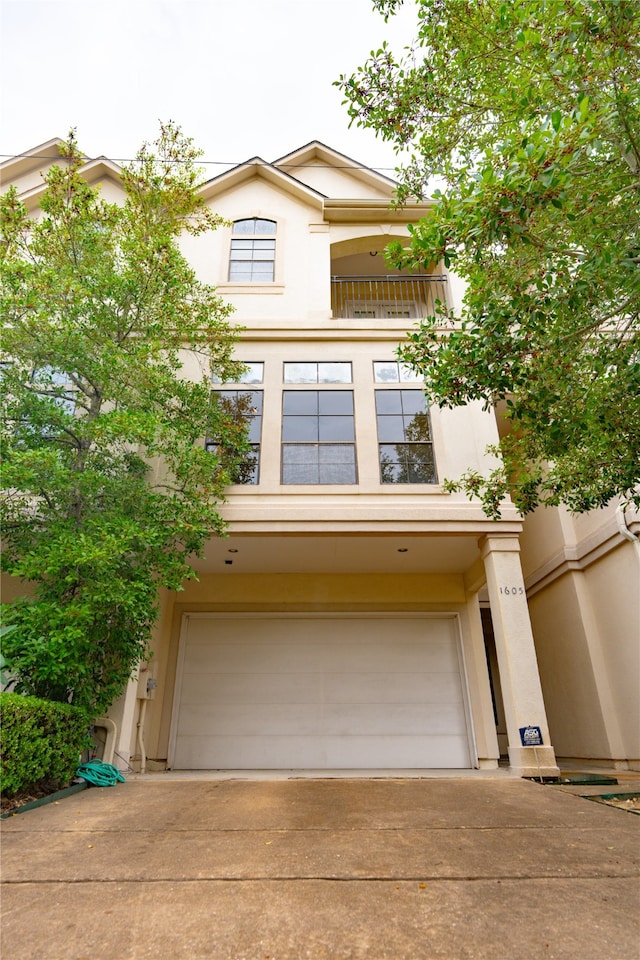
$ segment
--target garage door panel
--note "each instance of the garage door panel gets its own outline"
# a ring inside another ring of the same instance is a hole
[[[196,674],[185,674],[183,678],[182,697],[186,703],[199,704],[215,703],[224,704],[232,704],[237,702],[262,703],[275,703],[288,702],[295,703],[322,702],[324,686],[323,676],[320,672],[291,674],[256,672],[239,674],[223,673],[202,673]]]
[[[240,615],[231,619],[189,617],[189,643],[209,646],[213,643],[249,643],[268,646],[282,641],[284,637],[291,637],[299,644],[315,644],[318,640],[340,643],[341,639],[347,629],[349,642],[367,645],[383,636],[391,642],[400,642],[403,638],[415,642],[415,620],[381,616],[369,619],[338,616],[311,618],[306,615],[281,618],[252,617]],[[456,635],[452,618],[433,619],[427,623],[430,643],[442,642],[446,644]]]
[[[214,673],[271,672],[295,673],[300,672],[319,672],[322,668],[322,650],[310,644],[285,643],[261,644],[247,641],[238,643],[221,642],[190,645],[189,652],[189,672],[196,673],[216,672]]]
[[[464,767],[470,766],[469,734],[454,619],[380,616],[346,617],[191,617],[185,632],[172,749],[172,766],[185,769],[297,768]]]
[[[188,674],[214,673],[301,673],[326,671],[361,673],[363,668],[363,646],[350,641],[330,642],[326,638],[313,643],[279,642],[268,645],[251,642],[228,643],[190,644]],[[434,673],[459,672],[456,652],[451,643],[410,643],[385,640],[381,642],[370,641],[366,648],[366,667],[369,672],[411,672],[421,671]]]
[[[311,738],[302,736],[290,735],[285,737],[265,737],[255,744],[249,744],[245,738],[227,737],[201,737],[179,738],[178,747],[185,769],[343,769],[347,767],[356,769],[441,768],[464,768],[469,766],[468,751],[460,742],[459,737],[363,737],[353,738],[346,750],[344,737]]]
[[[222,736],[245,736],[250,737],[285,736],[293,731],[302,736],[368,736],[403,735],[410,729],[413,735],[463,735],[466,729],[457,705],[419,703],[389,704],[305,704],[301,711],[299,703],[264,704],[242,703],[228,704],[211,703],[190,706],[183,714],[180,733],[185,736],[199,736],[203,730],[211,730]]]
[[[215,730],[216,734],[229,736],[267,737],[273,735],[285,736],[294,730],[301,735],[314,736],[321,727],[323,708],[321,704],[304,704],[301,710],[301,703],[277,704],[244,703],[224,704],[209,703],[191,707],[184,715],[181,732],[189,736],[197,736],[204,730]]]
[[[463,734],[466,728],[464,723],[460,726],[457,707],[439,704],[417,703],[396,704],[325,704],[320,722],[321,732],[327,735],[358,736],[368,736],[405,735],[407,730],[411,730],[413,735]]]
[[[358,685],[354,686],[353,677],[348,674],[331,673],[325,676],[325,702],[375,702],[382,704],[406,701],[413,702],[422,702],[426,700],[432,703],[462,702],[459,673],[443,673],[435,674],[389,672],[385,673],[360,673]]]
[[[462,695],[458,673],[361,673],[356,686],[352,674],[321,672],[290,674],[253,672],[240,674],[199,672],[183,674],[181,698],[186,703],[193,704],[250,702],[273,703],[289,702],[294,703],[320,702],[331,703],[356,702],[370,702],[382,704],[406,701],[439,703],[462,702]]]
[[[391,672],[443,672],[458,671],[457,658],[448,646],[438,643],[432,645],[387,641],[381,642],[370,642],[366,649],[366,671],[387,674]],[[343,673],[349,672],[361,674],[363,669],[363,646],[349,643],[323,645],[322,668],[324,672],[332,670]]]

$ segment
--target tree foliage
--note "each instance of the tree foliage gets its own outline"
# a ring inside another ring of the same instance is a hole
[[[451,407],[476,399],[505,408],[507,429],[499,444],[500,468],[487,477],[470,471],[453,488],[482,497],[487,513],[498,515],[501,501],[510,493],[523,513],[542,503],[563,504],[578,512],[601,506],[618,496],[640,502],[640,354],[638,342],[640,283],[640,3],[629,0],[417,0],[417,42],[397,57],[385,44],[354,75],[339,80],[353,122],[372,129],[412,157],[400,171],[399,201],[423,196],[428,179],[440,178],[432,215],[412,226],[409,245],[393,244],[387,252],[394,265],[419,269],[443,262],[466,281],[466,296],[458,316],[441,304],[438,315],[425,318],[401,350],[401,359],[423,374],[430,401]],[[389,18],[403,0],[376,0],[374,5]]]
[[[31,217],[12,188],[2,198],[0,307],[3,325],[2,515],[4,571],[34,585],[34,595],[4,606],[5,622],[17,627],[3,638],[3,652],[23,691],[58,700],[69,700],[95,715],[105,710],[121,691],[135,665],[144,657],[157,612],[158,588],[180,589],[185,578],[193,577],[189,556],[200,553],[208,537],[225,529],[218,512],[226,482],[245,446],[243,425],[210,400],[210,366],[224,377],[238,372],[231,356],[235,335],[228,322],[229,311],[211,287],[199,281],[180,251],[179,238],[184,231],[199,235],[222,222],[200,200],[196,149],[172,123],[163,126],[156,144],[143,146],[135,161],[122,170],[123,201],[110,204],[82,176],[84,160],[72,136],[61,148],[61,162],[48,171],[39,214]],[[216,456],[204,450],[204,438],[216,436],[221,444]],[[185,359],[200,373],[194,378],[184,372]]]

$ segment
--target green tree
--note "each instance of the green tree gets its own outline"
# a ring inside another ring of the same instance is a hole
[[[211,287],[200,282],[178,249],[181,233],[201,234],[223,222],[205,206],[199,195],[198,152],[174,124],[163,125],[157,143],[144,146],[122,173],[123,202],[108,203],[82,177],[83,158],[72,136],[61,148],[61,163],[48,170],[39,216],[31,217],[12,188],[2,198],[0,303],[3,327],[3,379],[2,475],[3,570],[34,585],[34,595],[3,606],[5,622],[16,626],[3,637],[3,653],[23,691],[51,699],[68,700],[95,715],[106,709],[122,689],[136,664],[147,655],[149,638],[156,618],[159,587],[179,590],[184,580],[194,576],[189,562],[211,535],[225,532],[218,510],[230,474],[246,448],[243,424],[210,400],[210,367],[224,377],[239,374],[231,356],[235,337],[227,319],[230,311]],[[221,453],[206,452],[204,439],[219,437]],[[185,358],[199,373],[195,379],[185,371]]]
[[[411,157],[400,171],[399,201],[424,196],[428,180],[438,177],[432,214],[411,227],[409,244],[393,243],[387,252],[392,264],[420,270],[442,261],[466,281],[466,295],[459,316],[441,306],[436,316],[425,317],[400,351],[400,358],[424,376],[429,401],[448,407],[479,399],[505,409],[506,429],[499,446],[500,468],[487,477],[472,471],[450,486],[481,497],[488,514],[498,515],[501,501],[510,493],[522,513],[544,504],[563,504],[578,512],[604,505],[617,496],[640,503],[640,353],[638,343],[640,285],[640,4],[631,0],[416,0],[418,20],[416,43],[397,56],[384,44],[355,74],[339,78],[352,121],[373,130]],[[388,19],[403,0],[375,0],[374,4]]]

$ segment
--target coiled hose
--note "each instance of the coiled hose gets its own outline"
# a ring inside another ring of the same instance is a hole
[[[125,778],[122,774],[116,767],[101,760],[96,759],[82,764],[78,767],[77,776],[96,786],[113,786],[118,782],[125,782]]]

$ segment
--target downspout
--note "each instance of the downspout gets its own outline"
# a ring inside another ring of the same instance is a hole
[[[632,532],[628,527],[625,513],[626,505],[621,503],[616,509],[615,514],[619,532],[626,540],[634,544],[637,552],[640,553],[640,537]]]
[[[93,720],[93,726],[103,728],[107,731],[103,752],[103,759],[105,763],[113,764],[113,760],[115,751],[115,746],[117,734],[117,726],[111,718],[104,717]]]
[[[137,742],[140,752],[140,774],[146,773],[146,749],[144,741],[144,726],[146,715],[147,705],[147,701],[154,698],[157,685],[157,681],[154,676],[155,670],[155,666],[152,661],[151,663],[142,664],[139,669],[137,698],[139,705],[137,728]]]
[[[147,699],[139,699],[140,706],[139,711],[139,716],[137,726],[137,739],[140,752],[140,773],[144,774],[146,770],[146,754],[144,740],[144,726],[147,703]]]

